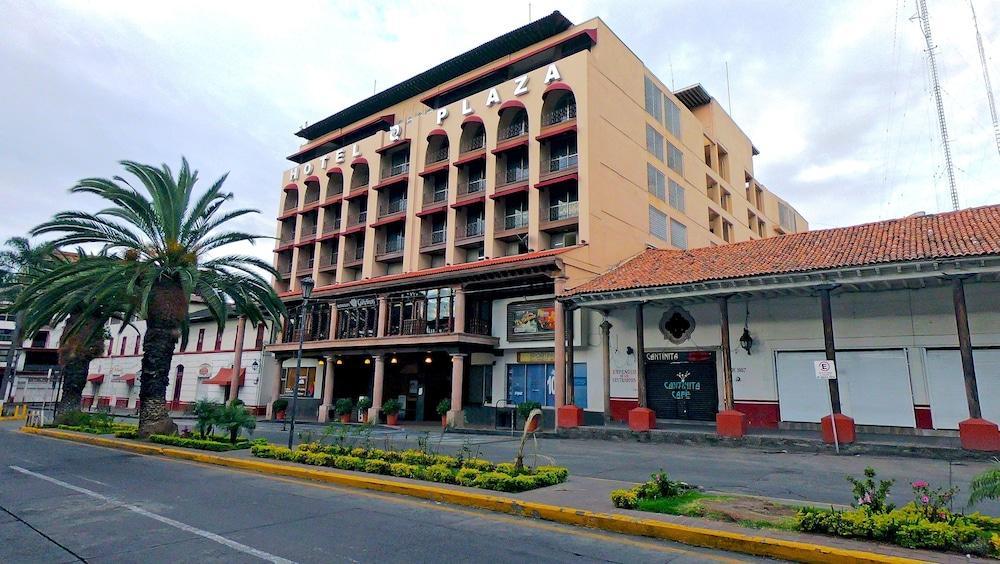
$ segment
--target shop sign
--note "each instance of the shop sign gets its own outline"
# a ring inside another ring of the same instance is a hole
[[[555,355],[554,351],[522,351],[517,353],[517,362],[523,364],[551,364],[555,362]]]
[[[377,306],[377,298],[373,296],[367,297],[357,297],[339,301],[335,304],[338,310],[344,310],[348,309],[373,307]]]
[[[553,300],[535,302],[524,302],[512,303],[508,305],[508,341],[516,341],[549,340],[553,338],[555,326],[555,309]]]

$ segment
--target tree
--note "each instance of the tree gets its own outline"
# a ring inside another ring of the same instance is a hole
[[[214,428],[219,419],[220,412],[223,407],[221,404],[207,399],[197,400],[192,411],[196,418],[196,422],[195,427],[198,432],[201,439],[206,439],[214,433]]]
[[[231,444],[236,444],[240,431],[245,430],[252,434],[256,424],[256,419],[242,403],[239,399],[235,399],[218,409],[216,421],[219,427],[224,429],[229,432]]]
[[[251,209],[221,210],[234,196],[222,190],[226,174],[197,198],[193,192],[199,175],[183,160],[176,177],[166,164],[160,168],[125,160],[120,164],[138,180],[142,193],[119,175],[112,179],[88,178],[80,181],[70,192],[96,195],[109,206],[96,213],[65,211],[33,229],[32,234],[58,234],[53,243],[60,247],[94,243],[123,259],[82,263],[71,272],[77,284],[91,288],[95,296],[122,293],[135,298],[134,311],[126,311],[126,318],[134,314],[147,320],[141,368],[139,430],[142,437],[152,434],[170,434],[177,430],[167,411],[166,392],[174,349],[179,341],[186,345],[190,296],[200,296],[221,330],[226,322],[228,304],[255,324],[280,317],[285,309],[261,271],[277,274],[270,264],[249,255],[220,255],[221,248],[236,242],[254,242],[262,236],[226,229],[226,225],[245,215],[259,212]]]
[[[49,243],[33,246],[28,238],[20,237],[12,237],[5,242],[6,249],[0,250],[0,300],[3,304],[4,311],[9,311],[21,291],[33,278],[37,270],[43,267],[45,262],[51,259],[55,247]],[[23,314],[17,313],[15,320],[15,326],[11,339],[11,344],[6,354],[6,367],[0,378],[0,407],[6,399],[7,389],[14,372],[16,361],[16,349],[21,345],[23,326]]]
[[[133,320],[125,317],[135,311],[134,300],[125,291],[121,282],[96,288],[79,282],[78,271],[102,266],[107,261],[121,262],[121,258],[104,253],[90,254],[78,248],[74,253],[57,252],[43,265],[37,268],[30,283],[20,291],[12,308],[22,316],[25,335],[29,338],[47,325],[54,326],[65,321],[58,348],[62,382],[62,392],[55,410],[56,415],[79,408],[91,361],[104,353],[104,343],[108,335],[108,323],[113,319],[120,321],[122,330]]]

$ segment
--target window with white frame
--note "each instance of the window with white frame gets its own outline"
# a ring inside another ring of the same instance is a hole
[[[666,200],[666,178],[663,173],[650,163],[647,163],[647,179],[649,192],[656,197],[662,200]]]
[[[653,206],[649,206],[649,233],[662,240],[669,241],[667,229],[667,215]]]

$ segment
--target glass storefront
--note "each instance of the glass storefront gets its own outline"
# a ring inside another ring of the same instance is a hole
[[[526,363],[528,364],[507,364],[507,402],[518,404],[528,401],[536,402],[547,407],[555,407],[555,364]],[[574,404],[582,408],[587,408],[587,364],[577,362],[574,366]]]
[[[314,395],[316,382],[316,367],[301,367],[301,375],[303,380],[300,384],[298,393],[300,397],[311,397]],[[295,375],[297,370],[294,368],[285,368],[282,370],[281,385],[281,395],[292,395],[294,382],[296,381]]]

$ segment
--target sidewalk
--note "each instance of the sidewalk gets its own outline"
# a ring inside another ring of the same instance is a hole
[[[753,554],[818,562],[823,561],[899,562],[904,561],[969,562],[964,556],[905,549],[893,546],[823,536],[781,531],[746,529],[729,523],[617,509],[612,506],[608,494],[612,489],[631,486],[629,482],[573,476],[565,483],[519,494],[507,494],[452,485],[430,483],[408,479],[346,471],[253,457],[247,450],[213,453],[116,440],[63,431],[31,430],[35,433],[149,454],[156,454],[234,468],[378,491],[585,526],[629,534],[662,538],[698,545]]]

